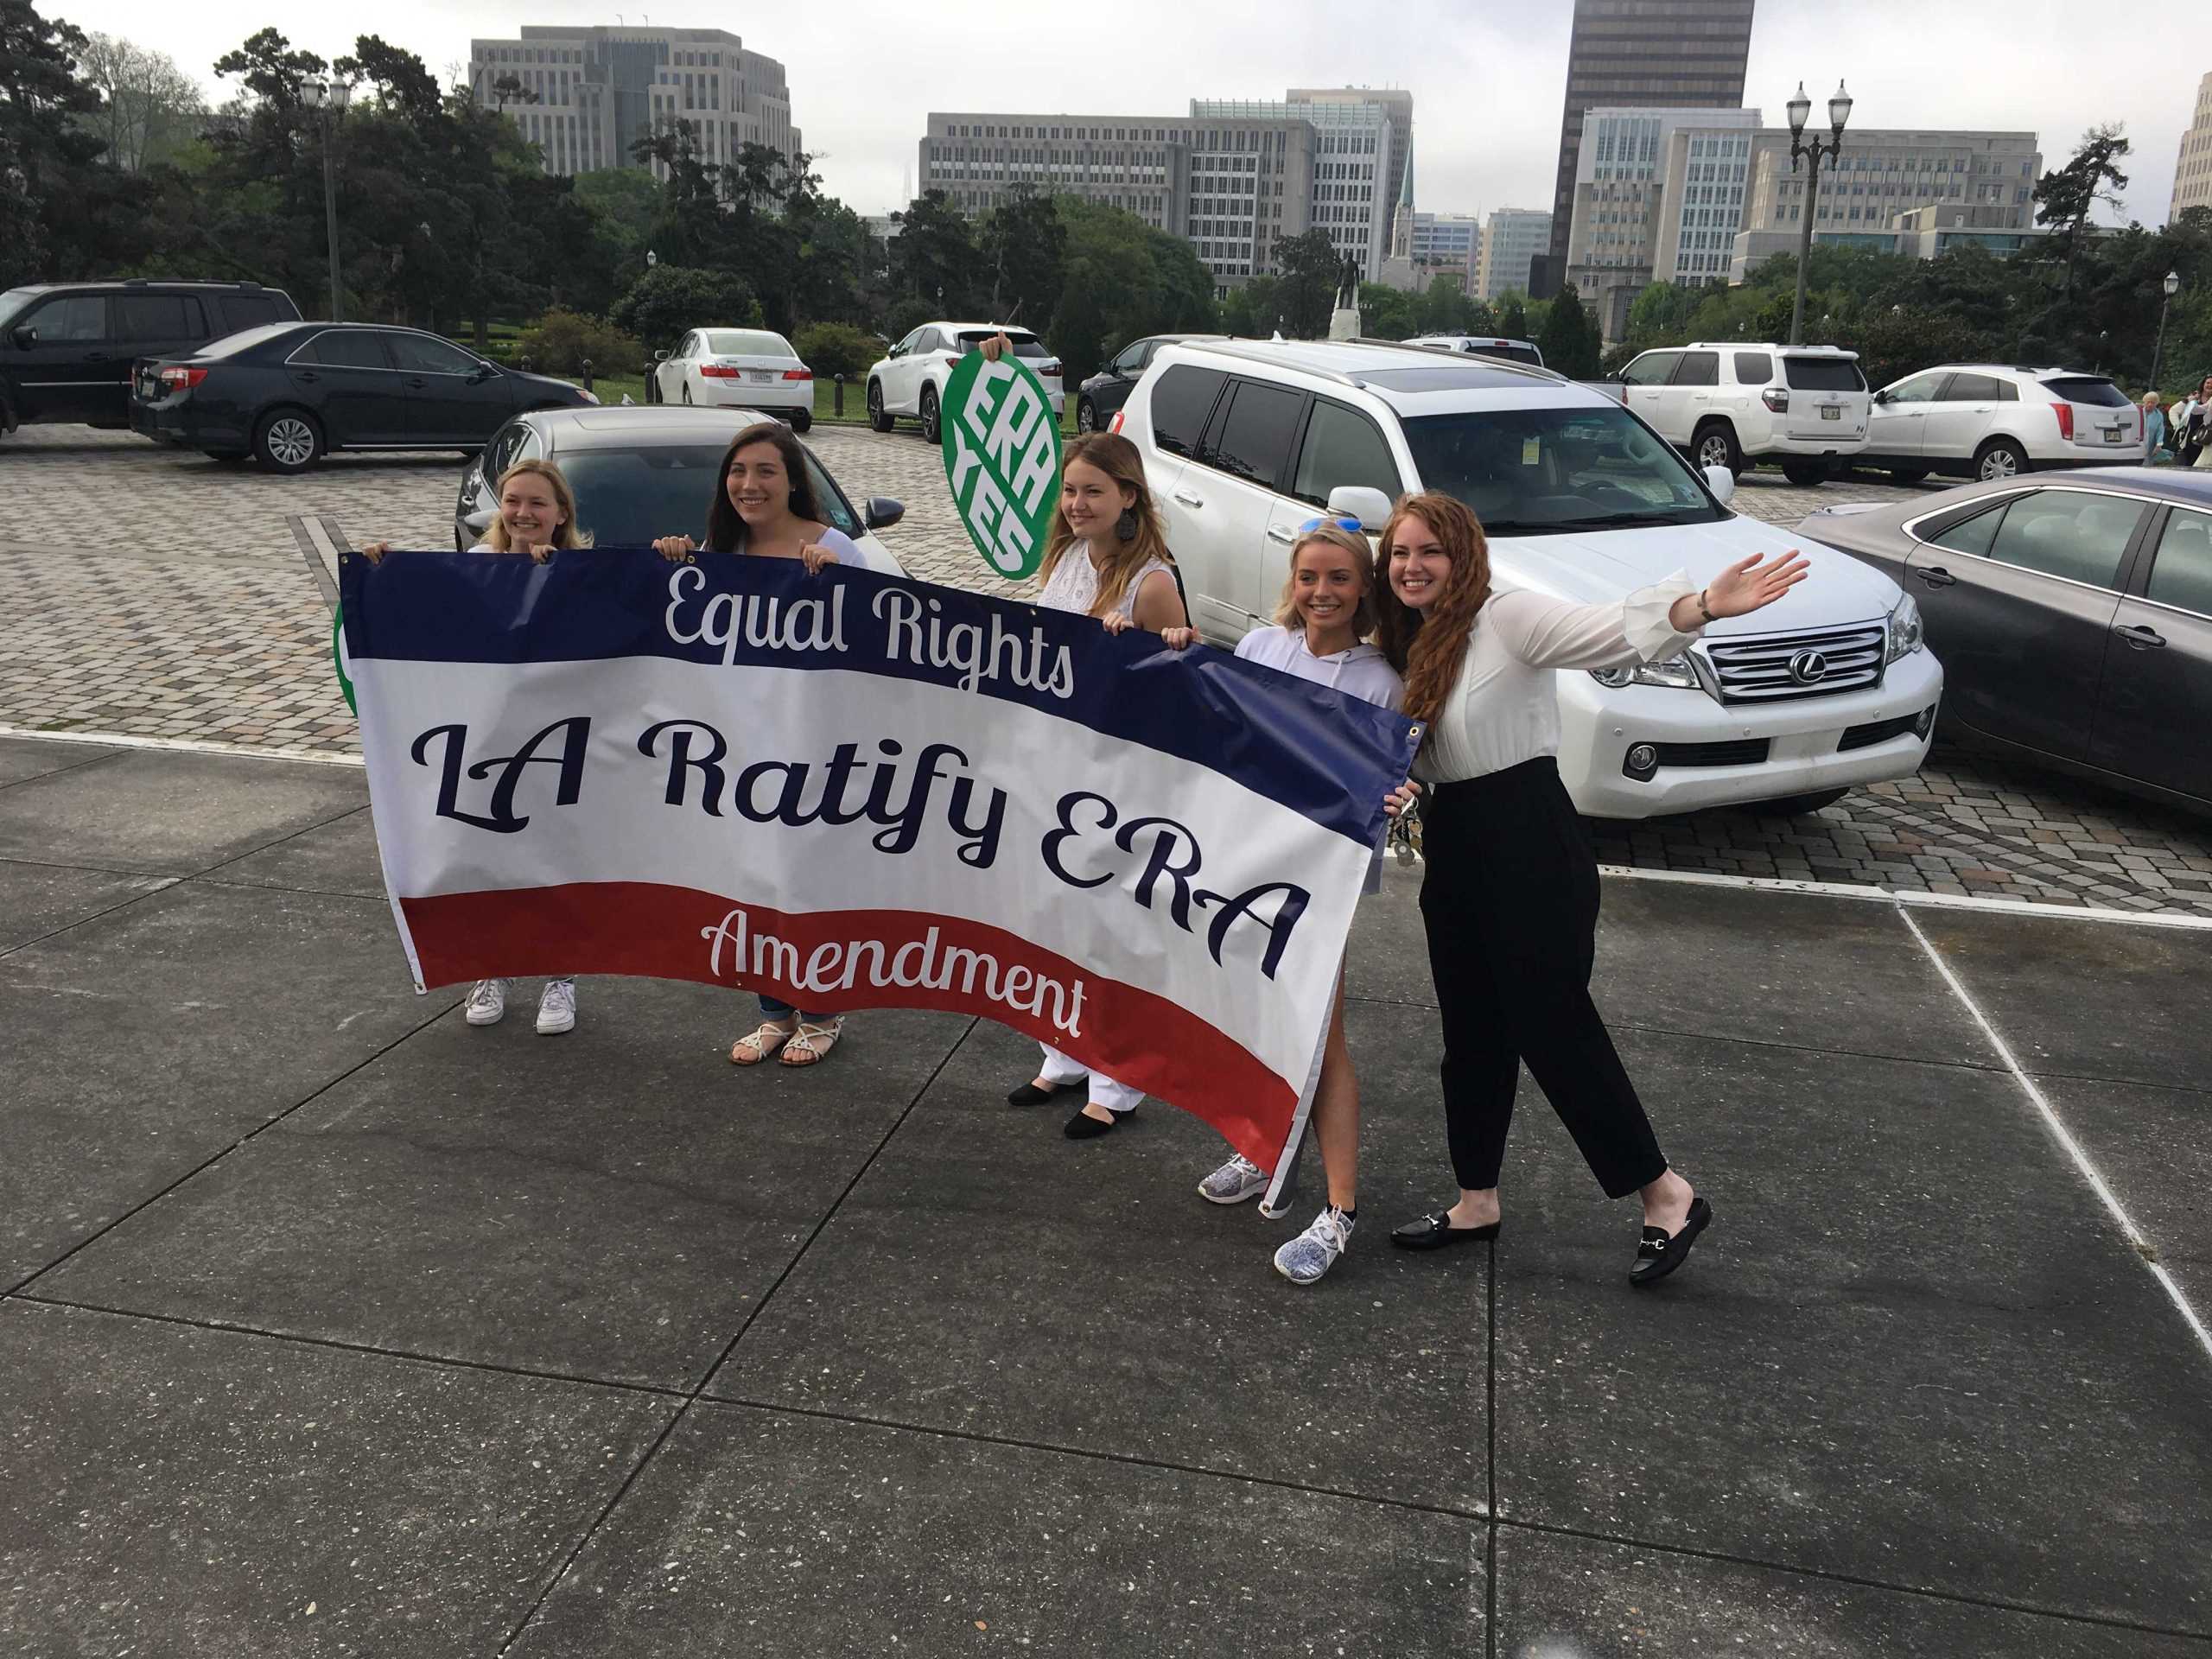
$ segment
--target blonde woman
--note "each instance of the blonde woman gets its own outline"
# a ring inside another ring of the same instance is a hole
[[[574,492],[558,467],[549,461],[526,459],[510,467],[498,482],[499,514],[472,551],[496,554],[520,553],[542,564],[557,550],[589,548],[593,538],[579,527]],[[536,1027],[539,1034],[556,1034],[573,1030],[576,1021],[576,988],[574,976],[559,976],[548,979],[537,1005]],[[503,978],[476,981],[465,1003],[465,1020],[473,1027],[497,1024],[505,1013],[509,981]],[[373,564],[390,550],[390,543],[376,541],[359,550]]]
[[[1357,519],[1315,518],[1299,527],[1273,626],[1254,628],[1237,644],[1236,656],[1390,709],[1399,708],[1403,689],[1401,677],[1376,645],[1362,642],[1373,626],[1374,559]],[[1312,1284],[1325,1274],[1348,1248],[1356,1222],[1360,1102],[1345,1034],[1340,968],[1311,1114],[1326,1176],[1328,1202],[1309,1227],[1275,1252],[1274,1267],[1294,1284]],[[1270,1176],[1238,1153],[1198,1184],[1199,1195],[1216,1204],[1237,1204],[1263,1192]],[[1379,837],[1361,889],[1365,895],[1380,892],[1382,846]],[[1193,643],[1194,631],[1184,626],[1165,632],[1164,643],[1180,651]],[[1402,788],[1386,799],[1386,808],[1394,814],[1410,800],[1412,791]]]

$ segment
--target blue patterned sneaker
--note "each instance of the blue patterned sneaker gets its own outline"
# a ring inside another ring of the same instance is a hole
[[[1198,1193],[1211,1202],[1222,1205],[1238,1204],[1265,1191],[1271,1178],[1242,1154],[1234,1155],[1198,1185]]]
[[[1328,1272],[1348,1247],[1355,1223],[1332,1206],[1324,1209],[1307,1230],[1280,1248],[1274,1258],[1275,1268],[1295,1284],[1315,1283]]]

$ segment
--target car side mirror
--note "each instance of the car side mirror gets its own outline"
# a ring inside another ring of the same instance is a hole
[[[1732,499],[1736,488],[1736,477],[1727,467],[1716,465],[1703,468],[1703,476],[1708,487],[1718,501],[1725,505]]]
[[[668,350],[659,350],[653,353],[653,360],[657,363],[669,360],[671,354]]]
[[[1885,404],[1892,401],[1892,394],[1889,389],[1885,388],[1877,391],[1873,395],[1873,402],[1877,404]]]
[[[463,515],[462,522],[471,532],[480,536],[485,533],[499,515],[496,508],[482,508]]]
[[[871,497],[865,504],[863,510],[863,525],[868,531],[891,527],[902,520],[905,511],[903,503],[894,499],[877,497]]]
[[[1327,511],[1332,516],[1357,518],[1365,530],[1379,531],[1390,517],[1392,506],[1389,498],[1380,490],[1369,486],[1343,486],[1331,489],[1327,498]]]
[[[10,330],[10,338],[18,348],[29,350],[36,343],[37,336],[35,329],[29,325],[18,325]]]

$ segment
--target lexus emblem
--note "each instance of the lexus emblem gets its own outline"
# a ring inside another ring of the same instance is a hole
[[[1791,658],[1788,666],[1791,678],[1799,684],[1808,685],[1816,683],[1825,677],[1828,664],[1823,653],[1810,649],[1799,652]]]

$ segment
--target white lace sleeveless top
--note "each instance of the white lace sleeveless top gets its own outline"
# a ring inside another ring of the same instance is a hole
[[[1044,607],[1090,615],[1098,597],[1098,574],[1092,563],[1087,543],[1078,541],[1068,546],[1036,602]],[[1172,566],[1154,556],[1141,568],[1125,589],[1116,608],[1121,614],[1133,618],[1135,603],[1142,584],[1154,571],[1169,571],[1172,578]]]

